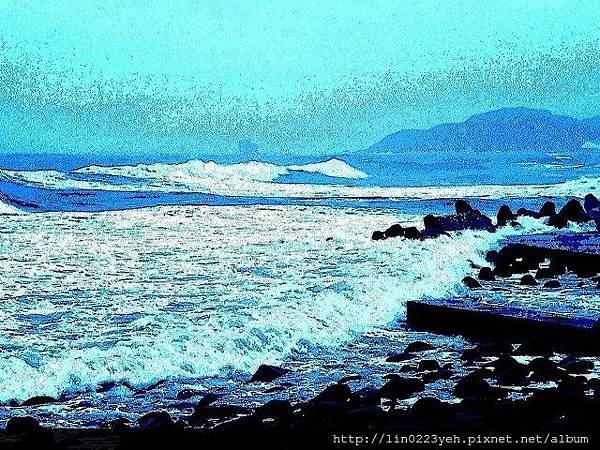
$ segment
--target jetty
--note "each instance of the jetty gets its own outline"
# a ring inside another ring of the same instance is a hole
[[[438,301],[408,301],[407,306],[407,322],[410,327],[444,334],[459,335],[481,339],[489,339],[542,337],[547,339],[565,341],[582,341],[588,339],[596,322],[596,318],[571,317],[550,311],[533,310],[496,304],[485,296],[485,287],[481,287],[479,300],[464,298],[447,299]],[[496,265],[492,272],[495,276],[507,278],[517,274],[535,273],[535,278],[554,278],[564,275],[567,271],[575,273],[578,277],[595,279],[600,272],[600,232],[589,233],[545,233],[510,237],[503,240],[501,250],[497,252],[489,252],[487,260]]]

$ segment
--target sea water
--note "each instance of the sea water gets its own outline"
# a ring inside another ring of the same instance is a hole
[[[50,395],[63,401],[45,410],[42,418],[85,427],[102,419],[163,408],[172,410],[175,394],[182,388],[227,388],[244,380],[262,363],[297,366],[301,387],[345,373],[327,366],[331,360],[342,359],[347,370],[368,371],[373,362],[409,339],[401,327],[407,300],[445,298],[467,294],[460,280],[484,261],[485,251],[498,246],[504,235],[551,230],[541,221],[525,218],[519,228],[506,228],[496,233],[468,231],[425,241],[398,239],[371,241],[371,231],[397,223],[420,226],[423,214],[433,211],[451,213],[452,198],[467,195],[488,213],[507,198],[514,204],[539,205],[539,195],[562,198],[595,189],[595,179],[589,177],[557,183],[530,185],[391,187],[360,184],[369,173],[338,159],[300,165],[250,162],[230,165],[200,161],[118,166],[91,165],[73,170],[40,169],[36,170],[2,169],[3,200],[0,221],[0,324],[0,398],[2,419],[27,410],[9,405],[36,395]],[[298,172],[324,176],[337,182],[281,183],[279,177]]]

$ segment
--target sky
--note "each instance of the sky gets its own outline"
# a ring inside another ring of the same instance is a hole
[[[179,154],[183,156],[263,154],[324,155],[364,149],[391,132],[406,128],[426,128],[442,123],[461,121],[476,113],[509,106],[536,107],[576,117],[600,115],[600,17],[596,1],[464,1],[191,1],[91,0],[42,2],[0,0],[0,153]]]

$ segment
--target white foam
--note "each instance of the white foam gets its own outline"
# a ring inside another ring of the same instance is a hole
[[[0,339],[0,401],[43,394],[56,396],[64,391],[89,389],[106,380],[145,384],[161,379],[226,375],[233,369],[251,372],[261,363],[279,363],[292,353],[304,352],[313,345],[337,346],[378,325],[385,325],[404,314],[406,300],[447,297],[462,292],[461,278],[471,271],[468,260],[483,264],[483,255],[504,235],[520,232],[509,227],[497,233],[468,231],[433,240],[411,241],[398,238],[382,242],[370,240],[370,233],[399,221],[407,224],[420,222],[422,218],[361,210],[292,206],[263,207],[257,206],[201,207],[165,207],[98,213],[46,213],[6,217],[2,223],[7,232],[0,247],[3,281],[0,285],[0,318],[4,330]],[[524,217],[522,232],[549,229],[542,222]],[[35,324],[39,318],[46,320],[43,327]]]
[[[589,192],[596,192],[600,184],[600,178],[585,177],[561,183],[550,184],[452,186],[390,187],[287,183],[272,182],[282,176],[294,171],[302,171],[344,178],[365,178],[365,174],[342,161],[333,159],[320,163],[297,166],[283,166],[255,161],[229,165],[195,160],[179,164],[142,164],[134,166],[88,166],[75,171],[78,175],[119,176],[131,179],[132,183],[114,183],[109,180],[75,179],[67,174],[55,171],[16,171],[0,170],[0,179],[56,189],[79,189],[133,191],[198,192],[229,196],[249,196],[299,198],[382,198],[397,199],[510,198],[552,196],[567,196],[582,197]]]
[[[0,215],[7,215],[24,214],[24,211],[21,210],[7,203],[0,201]]]

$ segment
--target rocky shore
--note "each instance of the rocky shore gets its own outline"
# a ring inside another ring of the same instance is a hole
[[[194,399],[195,407],[183,418],[174,419],[167,411],[151,411],[132,421],[124,419],[109,421],[99,430],[62,430],[45,428],[33,417],[12,417],[0,435],[1,448],[196,448],[201,444],[209,448],[230,441],[245,445],[258,444],[263,448],[296,448],[312,444],[318,447],[343,447],[350,443],[340,437],[355,436],[352,446],[367,447],[389,444],[411,434],[457,435],[462,439],[478,436],[572,435],[587,438],[592,446],[596,435],[596,419],[600,413],[600,327],[597,323],[585,333],[576,337],[552,333],[536,336],[511,336],[510,330],[500,336],[471,336],[467,346],[452,356],[451,363],[441,356],[456,350],[443,348],[435,341],[415,340],[400,348],[390,348],[388,353],[380,356],[389,370],[381,375],[382,383],[356,386],[362,379],[362,374],[348,373],[311,398],[303,401],[277,397],[252,408],[224,402],[219,392],[199,394],[194,391],[182,391],[176,396],[182,400]],[[488,252],[486,259],[491,265],[477,268],[462,281],[471,290],[491,289],[497,280],[516,279],[519,286],[543,284],[543,288],[554,289],[561,287],[560,277],[566,274],[600,284],[598,258],[556,250],[536,250],[526,246],[508,245],[497,251]],[[600,228],[600,202],[590,193],[582,205],[576,200],[569,201],[557,212],[556,205],[548,201],[537,211],[520,209],[514,214],[508,206],[501,207],[494,221],[462,200],[456,201],[455,214],[444,216],[425,215],[422,229],[395,224],[384,231],[374,231],[372,238],[378,240],[402,237],[406,239],[432,239],[458,230],[473,229],[493,232],[499,227],[518,226],[519,217],[528,216],[545,219],[549,225],[562,229],[570,222],[593,222]],[[285,389],[278,382],[291,374],[288,367],[261,365],[246,382],[266,392]],[[29,399],[17,406],[33,407],[59,401],[53,398],[40,396]],[[420,443],[419,447],[440,446],[434,441]],[[430,388],[435,385],[443,395],[433,395]]]

